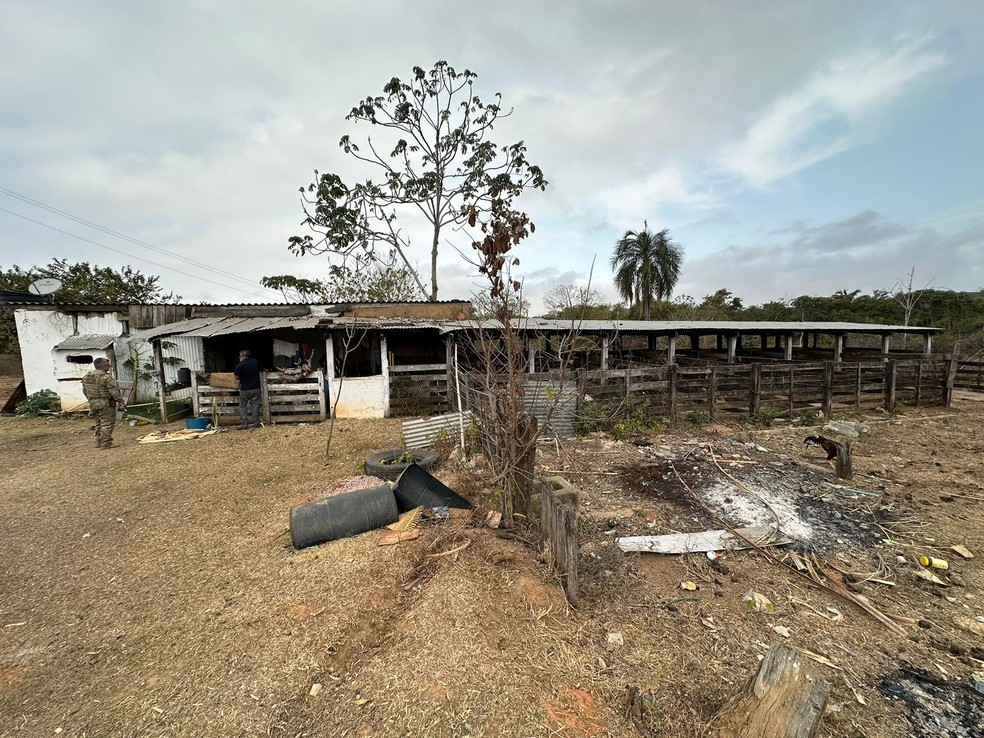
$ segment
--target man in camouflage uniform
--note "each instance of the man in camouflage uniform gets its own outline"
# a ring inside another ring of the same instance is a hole
[[[115,424],[117,408],[125,410],[126,404],[116,380],[109,372],[111,365],[108,359],[100,357],[94,360],[94,370],[87,373],[82,380],[83,393],[89,402],[92,415],[95,420],[96,446],[102,449],[114,447],[112,435]]]

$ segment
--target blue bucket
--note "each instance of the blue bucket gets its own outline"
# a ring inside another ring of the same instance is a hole
[[[191,417],[185,419],[185,423],[186,429],[193,430],[204,430],[210,425],[210,419],[206,417]]]

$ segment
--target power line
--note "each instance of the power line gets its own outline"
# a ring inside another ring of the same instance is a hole
[[[134,244],[211,272],[220,276],[238,281],[253,287],[257,285],[255,281],[244,278],[227,271],[216,268],[204,263],[161,248],[101,225],[72,214],[37,200],[0,186],[0,193],[86,226],[114,236]]]
[[[222,283],[197,275],[192,274],[145,259],[81,236],[58,228],[7,209],[0,207],[0,211],[52,230],[123,255],[150,264],[154,266],[219,286],[236,291],[263,297],[262,293],[246,291],[242,288]]]

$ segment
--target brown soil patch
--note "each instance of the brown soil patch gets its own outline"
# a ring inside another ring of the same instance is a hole
[[[59,735],[484,736],[694,736],[748,677],[767,643],[779,641],[826,656],[842,669],[818,666],[833,688],[820,735],[879,738],[912,735],[907,702],[883,695],[882,680],[905,666],[963,686],[984,666],[984,642],[954,624],[954,618],[984,616],[984,530],[980,470],[984,403],[960,401],[953,409],[909,410],[893,418],[871,418],[871,432],[855,441],[855,487],[878,497],[831,495],[821,484],[834,478],[816,449],[803,449],[803,429],[792,427],[754,433],[717,428],[712,435],[686,429],[659,437],[649,450],[594,437],[544,449],[538,460],[543,472],[564,474],[581,490],[582,607],[573,612],[534,549],[477,525],[484,517],[422,524],[418,540],[380,547],[378,531],[294,552],[285,533],[289,505],[351,488],[368,453],[398,447],[398,421],[339,421],[329,462],[324,461],[325,425],[279,426],[167,444],[136,445],[148,428],[118,428],[119,449],[96,451],[85,420],[0,418],[0,707],[0,735]],[[674,466],[695,491],[717,474],[710,451],[732,476],[759,487],[775,484],[860,525],[890,512],[892,522],[834,546],[824,557],[849,572],[880,569],[894,587],[859,580],[850,585],[887,613],[916,619],[903,639],[859,610],[750,552],[734,552],[713,563],[704,556],[622,555],[613,543],[616,536],[704,529],[710,521],[673,474]],[[450,466],[436,474],[452,487],[486,505],[481,472]],[[950,560],[946,588],[916,578],[913,560],[923,553]],[[637,687],[648,709],[636,725],[625,718],[626,685]],[[774,615],[748,612],[741,597],[751,589],[775,603]],[[978,555],[965,561],[948,549],[959,542]],[[790,628],[788,641],[775,634],[776,624]],[[685,579],[699,585],[694,593],[679,589]]]

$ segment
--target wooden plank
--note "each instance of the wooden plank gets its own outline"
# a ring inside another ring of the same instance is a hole
[[[615,543],[624,552],[654,553],[663,554],[677,554],[723,550],[737,550],[751,547],[746,541],[727,530],[709,530],[695,533],[683,533],[648,536],[632,536],[615,538]],[[743,537],[755,542],[760,546],[772,546],[790,544],[794,539],[776,534],[772,527],[745,527],[734,529]]]

